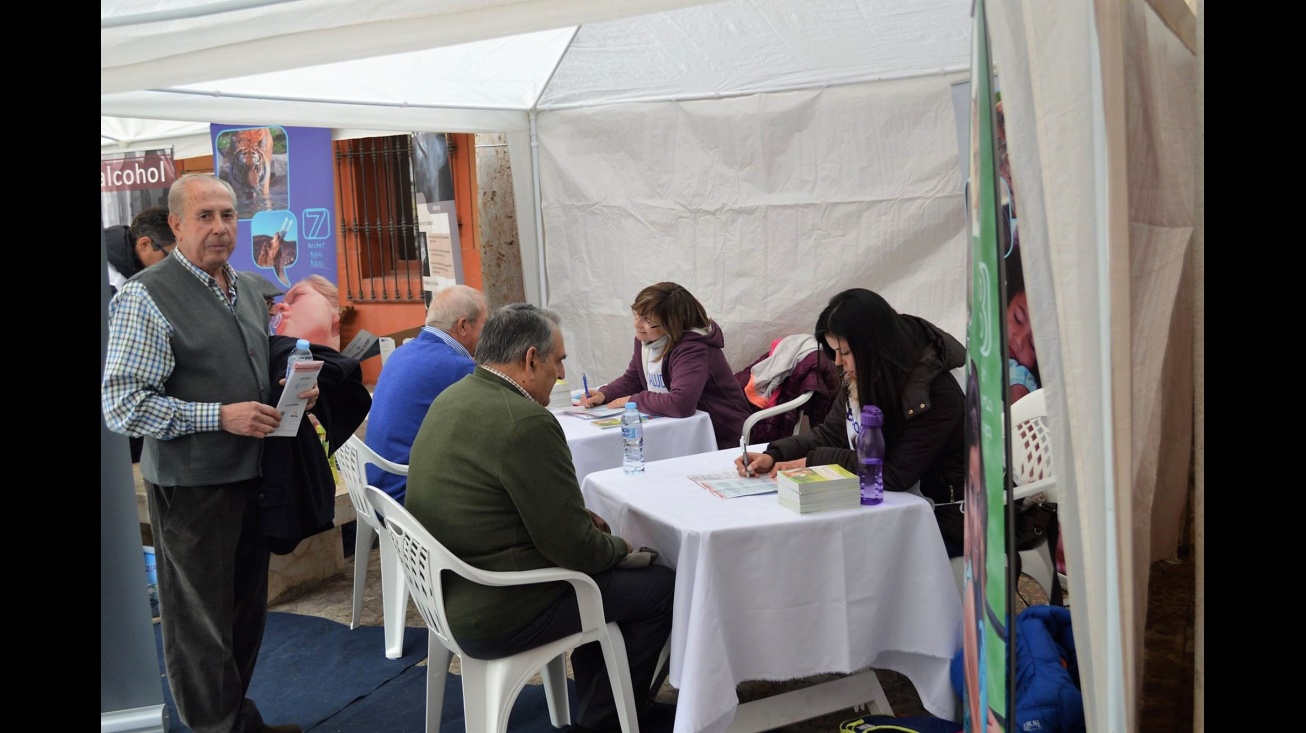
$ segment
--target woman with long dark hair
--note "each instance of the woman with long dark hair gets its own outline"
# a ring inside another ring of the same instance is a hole
[[[962,389],[949,371],[964,364],[965,348],[960,342],[925,319],[897,312],[883,297],[867,289],[854,288],[835,295],[818,317],[814,335],[825,353],[841,369],[844,387],[824,422],[803,433],[771,442],[763,453],[747,453],[747,466],[743,457],[735,460],[740,475],[773,475],[780,469],[838,463],[854,473],[858,470],[855,448],[862,405],[875,405],[883,411],[886,448],[884,482],[886,491],[914,491],[933,501],[949,556],[961,556],[964,531],[958,506],[964,496],[964,402]]]

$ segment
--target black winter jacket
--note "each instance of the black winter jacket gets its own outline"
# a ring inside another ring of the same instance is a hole
[[[311,422],[305,416],[294,437],[267,438],[264,444],[261,487],[258,494],[262,530],[273,554],[290,554],[303,539],[333,528],[336,485],[326,454]],[[310,413],[323,425],[332,452],[353,434],[366,418],[371,406],[371,396],[363,382],[359,362],[327,346],[312,344],[314,359],[325,362],[318,378],[319,398]],[[280,399],[283,387],[278,383],[286,374],[286,360],[297,339],[284,336],[270,336],[271,405]]]
[[[964,395],[958,382],[949,371],[965,364],[965,347],[953,337],[924,319],[903,314],[924,346],[919,363],[909,374],[901,390],[902,402],[898,407],[902,418],[897,429],[886,433],[885,489],[891,491],[907,491],[919,480],[921,493],[938,505],[961,501],[964,496]],[[807,457],[807,466],[838,464],[857,473],[856,453],[849,445],[846,423],[848,406],[847,392],[841,388],[824,422],[807,432],[769,443],[765,453],[780,462]],[[960,536],[950,537],[961,529],[959,522],[955,529],[949,526],[956,517],[942,516],[935,510],[951,555],[954,538],[958,543],[956,550],[960,554]]]

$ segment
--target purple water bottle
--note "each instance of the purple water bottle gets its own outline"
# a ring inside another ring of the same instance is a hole
[[[860,501],[861,505],[876,505],[882,502],[884,493],[883,472],[883,463],[885,456],[885,443],[882,431],[883,415],[880,409],[873,405],[867,405],[862,408],[860,421],[861,428],[857,443],[857,452],[859,467]]]

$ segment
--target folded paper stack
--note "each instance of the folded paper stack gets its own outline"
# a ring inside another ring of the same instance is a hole
[[[784,470],[777,473],[778,501],[780,505],[799,513],[807,513],[856,507],[860,505],[860,494],[858,478],[841,466],[832,464]]]

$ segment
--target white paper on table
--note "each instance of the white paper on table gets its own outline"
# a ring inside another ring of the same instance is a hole
[[[777,479],[764,476],[740,477],[736,471],[728,471],[715,473],[691,475],[686,477],[721,498],[728,498],[778,492]]]
[[[307,400],[297,397],[300,393],[312,387],[325,362],[318,360],[295,362],[276,407],[281,417],[281,421],[277,429],[266,437],[287,437],[296,435],[300,423],[306,411]]]

